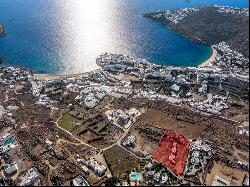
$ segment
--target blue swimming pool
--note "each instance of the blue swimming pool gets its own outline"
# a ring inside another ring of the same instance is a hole
[[[130,178],[133,180],[141,180],[142,178],[142,174],[140,173],[133,172],[130,174]]]
[[[14,144],[15,140],[15,137],[13,136],[11,137],[5,141],[5,145],[10,145]]]

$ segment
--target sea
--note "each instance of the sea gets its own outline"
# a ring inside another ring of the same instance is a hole
[[[97,68],[96,59],[99,55],[106,52],[111,53],[121,53],[131,55],[135,57],[144,58],[151,62],[156,64],[176,66],[197,66],[206,60],[211,56],[212,52],[211,47],[197,44],[180,35],[173,32],[165,25],[153,21],[142,16],[145,13],[154,11],[171,9],[209,5],[219,5],[245,8],[250,6],[248,0],[0,0],[0,24],[4,25],[7,33],[5,37],[0,38],[0,55],[4,60],[3,66],[18,66],[32,69],[35,73],[44,74],[56,74],[81,73],[93,70]]]

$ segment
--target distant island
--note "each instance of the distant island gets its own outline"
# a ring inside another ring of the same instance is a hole
[[[4,27],[1,25],[0,26],[0,37],[3,37],[5,33]],[[0,56],[0,66],[3,62],[3,57]]]
[[[246,57],[249,57],[249,27],[249,14],[248,9],[224,7],[220,6],[205,6],[207,7],[189,8],[172,10],[162,11],[150,13],[145,14],[144,16],[152,19],[158,21],[162,22],[168,25],[174,31],[196,42],[204,44],[211,46],[221,42],[226,42],[230,47],[232,49],[242,54]]]
[[[5,31],[4,26],[0,25],[0,37],[1,37],[5,35]]]

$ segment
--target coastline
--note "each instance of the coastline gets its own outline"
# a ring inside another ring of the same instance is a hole
[[[217,54],[218,54],[216,50],[212,47],[211,47],[213,51],[213,52],[210,58],[201,64],[197,66],[199,67],[197,68],[203,68],[208,66],[214,62],[216,61]]]
[[[34,78],[35,77],[39,79],[49,79],[53,80],[54,79],[69,78],[79,78],[83,76],[88,75],[90,73],[92,73],[99,72],[101,68],[97,68],[97,69],[91,71],[80,73],[73,74],[75,73],[69,74],[34,74]]]
[[[91,71],[80,73],[73,74],[75,73],[67,74],[36,74],[35,72],[34,77],[35,77],[39,79],[49,79],[54,80],[52,79],[69,78],[77,78],[87,75],[87,74],[97,72],[101,70],[101,68],[97,68],[97,69]],[[196,67],[198,68],[203,68],[208,66],[212,63],[216,61],[217,54],[218,54],[216,50],[212,47],[211,47],[213,52],[212,53],[212,54],[209,59],[208,59],[204,62],[201,64]]]

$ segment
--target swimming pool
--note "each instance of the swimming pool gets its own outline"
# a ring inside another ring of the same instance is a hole
[[[133,172],[130,174],[130,178],[133,180],[141,180],[142,178],[142,174],[140,173]]]
[[[15,140],[15,137],[13,136],[11,137],[5,141],[5,145],[10,145],[14,144]]]
[[[82,181],[82,185],[85,186],[90,186],[90,185],[86,179],[82,176],[80,178]]]

